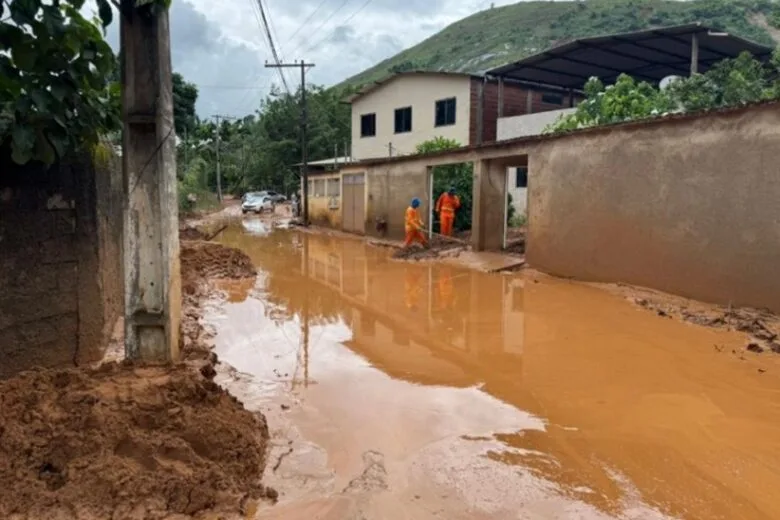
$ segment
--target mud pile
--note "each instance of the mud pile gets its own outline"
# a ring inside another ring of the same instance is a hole
[[[122,518],[159,519],[174,514],[193,515],[226,507],[236,513],[241,503],[267,495],[260,481],[265,464],[265,448],[269,433],[264,420],[250,413],[217,385],[186,366],[145,368],[111,363],[93,371],[77,370],[42,370],[29,372],[0,383],[0,487],[0,518],[10,518]]]
[[[256,276],[256,270],[250,258],[240,250],[224,246],[220,244],[198,241],[182,241],[181,246],[181,269],[183,283],[201,282],[205,279],[222,279],[226,278],[238,279]]]
[[[250,258],[242,251],[215,243],[182,241],[180,250],[182,289],[182,316],[180,346],[182,358],[188,360],[208,359],[212,364],[217,362],[216,356],[211,351],[211,336],[200,323],[200,301],[207,297],[210,290],[209,281],[221,279],[244,279],[256,277],[256,270]],[[213,368],[204,365],[200,370],[205,374],[213,373]]]
[[[220,518],[253,509],[255,500],[263,498],[275,499],[277,493],[262,486],[261,479],[265,466],[268,431],[264,418],[246,411],[241,404],[212,381],[216,357],[210,353],[209,337],[200,323],[199,302],[209,293],[209,278],[253,278],[256,271],[249,258],[239,251],[215,244],[182,242],[183,317],[182,334],[186,364],[164,367],[145,367],[127,362],[106,364],[96,369],[34,370],[0,383],[0,519],[74,519],[151,520],[173,518]]]

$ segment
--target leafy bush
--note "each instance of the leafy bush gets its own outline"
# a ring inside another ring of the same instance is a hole
[[[80,12],[84,0],[65,0],[48,5],[41,0],[17,0],[0,3],[0,111],[0,145],[18,165],[34,159],[49,164],[73,151],[97,145],[101,135],[120,128],[119,86],[110,82],[116,62],[113,52],[103,38],[98,23],[106,27],[112,20],[112,10],[105,0],[99,2],[100,22],[86,20]]]
[[[461,163],[452,165],[433,167],[433,178],[434,182],[431,207],[435,207],[435,203],[439,196],[453,186],[461,202],[461,207],[457,212],[453,228],[456,232],[470,230],[472,223],[473,203],[472,198],[473,192],[474,172],[472,163]],[[441,137],[437,137],[431,140],[425,141],[417,145],[416,153],[421,154],[452,149],[460,147],[458,141]],[[516,211],[512,203],[512,194],[507,192],[507,222],[511,222],[514,217]],[[440,232],[439,226],[435,222],[433,232]]]
[[[461,163],[452,165],[433,167],[433,197],[430,203],[433,208],[439,196],[451,187],[455,188],[461,202],[461,208],[457,211],[454,226],[455,231],[471,230],[472,213],[473,163]],[[429,153],[461,147],[458,141],[441,137],[436,138],[417,144],[416,153]],[[433,231],[440,232],[439,226],[435,223]]]
[[[628,75],[620,75],[615,84],[607,87],[597,78],[591,78],[585,85],[585,100],[578,105],[575,112],[562,117],[546,128],[545,132],[558,132],[660,116],[673,112],[689,112],[715,109],[780,98],[780,85],[777,74],[780,63],[780,54],[775,53],[770,66],[764,65],[746,52],[736,58],[725,60],[717,64],[704,74],[696,74],[688,78],[680,78],[673,81],[663,90],[645,82],[638,82]]]

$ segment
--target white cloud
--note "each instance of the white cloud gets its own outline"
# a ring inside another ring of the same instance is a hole
[[[318,84],[333,85],[425,39],[452,22],[485,8],[515,3],[511,1],[445,0],[263,0],[274,31],[273,37],[284,60],[304,59],[317,65],[310,72],[307,80]],[[264,67],[265,61],[272,59],[259,22],[255,0],[173,0],[171,10],[172,57],[174,69],[199,86],[198,111],[202,118],[218,112],[239,117],[255,110],[273,83],[279,83],[278,72]],[[116,48],[118,42],[118,23],[109,28],[109,39]],[[291,89],[298,85],[298,75],[288,70],[287,76]],[[313,13],[304,27],[303,22]]]

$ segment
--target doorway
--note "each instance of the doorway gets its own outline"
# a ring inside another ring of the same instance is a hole
[[[342,230],[361,234],[365,233],[365,173],[358,173],[356,174],[344,174],[342,177]]]

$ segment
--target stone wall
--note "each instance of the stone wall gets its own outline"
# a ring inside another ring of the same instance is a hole
[[[120,258],[121,218],[121,185],[116,168],[105,167],[98,173],[89,160],[76,160],[46,168],[41,165],[16,166],[6,159],[0,159],[0,280],[0,378],[36,366],[60,366],[77,364],[99,359],[108,336],[122,311],[122,283]]]
[[[563,137],[540,141],[529,157],[529,233],[527,257],[532,266],[559,275],[597,281],[625,282],[719,303],[765,307],[780,312],[780,145],[780,105],[773,104],[726,112],[632,124],[576,133]]]

